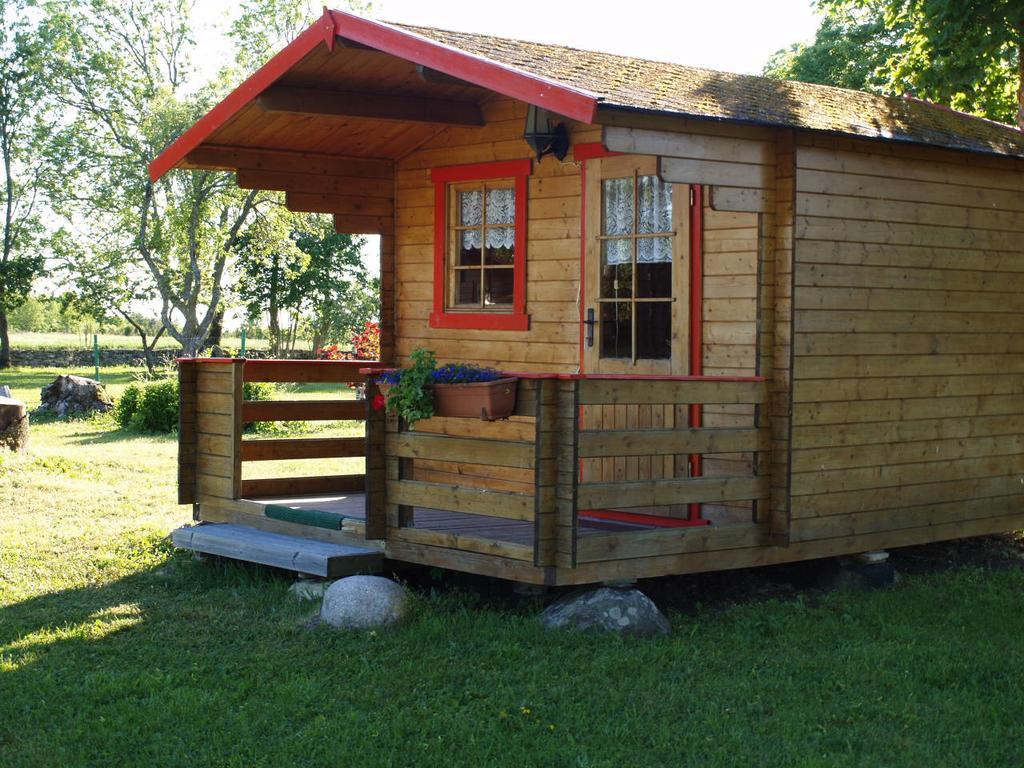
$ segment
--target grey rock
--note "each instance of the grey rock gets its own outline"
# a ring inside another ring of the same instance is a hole
[[[324,597],[325,592],[332,582],[308,579],[302,579],[293,583],[289,588],[288,593],[293,597],[300,600],[307,601],[319,600]]]
[[[325,591],[321,614],[323,621],[332,626],[345,629],[366,629],[392,626],[401,622],[408,614],[410,603],[408,592],[404,587],[386,578],[376,576],[358,575],[344,578],[334,582]]]
[[[650,599],[636,588],[601,587],[596,589],[575,592],[553,603],[541,615],[541,622],[547,629],[572,629],[584,632],[613,632],[621,634],[641,636],[667,635],[671,630],[669,622]]]
[[[892,562],[887,559],[876,562],[864,562],[861,558],[849,557],[839,558],[839,567],[834,585],[837,589],[876,589],[885,588],[893,585],[898,581],[899,576]]]

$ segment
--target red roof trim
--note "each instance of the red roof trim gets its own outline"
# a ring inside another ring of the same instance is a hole
[[[148,165],[150,178],[155,181],[177,165],[192,151],[323,41],[332,50],[336,36],[342,36],[381,51],[442,72],[513,98],[542,107],[565,117],[589,124],[595,120],[598,99],[595,95],[522,71],[394,27],[346,13],[325,9],[322,16],[200,119]]]
[[[598,96],[491,60],[438,42],[414,33],[340,11],[329,11],[335,21],[336,34],[379,50],[537,106],[574,120],[588,124],[593,123],[596,113]]]
[[[198,146],[323,41],[334,41],[334,21],[325,10],[325,14],[267,62],[199,120],[147,166],[151,180],[156,181],[185,158],[187,154]]]

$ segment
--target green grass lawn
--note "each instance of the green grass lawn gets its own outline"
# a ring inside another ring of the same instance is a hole
[[[34,424],[29,455],[4,458],[0,470],[0,766],[680,766],[1016,766],[1024,762],[1024,705],[1019,682],[1024,671],[1024,571],[967,567],[907,577],[895,588],[880,592],[793,593],[795,597],[672,613],[673,636],[649,641],[545,633],[538,627],[538,600],[497,598],[485,590],[455,589],[447,578],[418,591],[413,619],[397,631],[355,634],[307,626],[311,608],[286,599],[287,579],[260,569],[198,563],[170,549],[165,535],[190,519],[190,510],[174,504],[174,440],[112,432],[107,421]],[[15,371],[16,393],[32,392],[47,375]]]

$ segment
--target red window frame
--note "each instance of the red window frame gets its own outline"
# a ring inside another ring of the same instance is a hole
[[[529,316],[525,313],[526,287],[527,200],[527,180],[532,171],[532,161],[528,159],[441,167],[431,169],[431,179],[435,186],[434,205],[434,264],[433,309],[428,320],[431,328],[525,331],[529,329]],[[448,185],[453,183],[491,180],[511,177],[514,181],[515,219],[513,270],[513,301],[511,311],[466,312],[450,310],[446,305],[448,231]]]

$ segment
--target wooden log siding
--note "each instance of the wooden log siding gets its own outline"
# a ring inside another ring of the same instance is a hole
[[[791,539],[798,543],[859,536],[889,547],[891,542],[912,543],[1024,523],[1024,442],[1022,438],[1024,381],[1024,177],[1019,166],[979,167],[969,156],[921,149],[898,152],[860,142],[803,138],[796,145],[793,338],[792,503]]]
[[[397,294],[398,362],[402,362],[416,346],[434,350],[440,361],[469,360],[508,371],[575,373],[579,364],[579,310],[577,306],[580,257],[580,167],[576,162],[534,162],[527,189],[527,312],[531,319],[527,332],[430,328],[429,321],[433,298],[434,192],[429,169],[436,167],[530,158],[529,148],[521,141],[526,105],[497,95],[483,105],[485,127],[449,127],[399,160],[396,167],[395,259]],[[600,128],[568,123],[573,145],[600,140]]]

